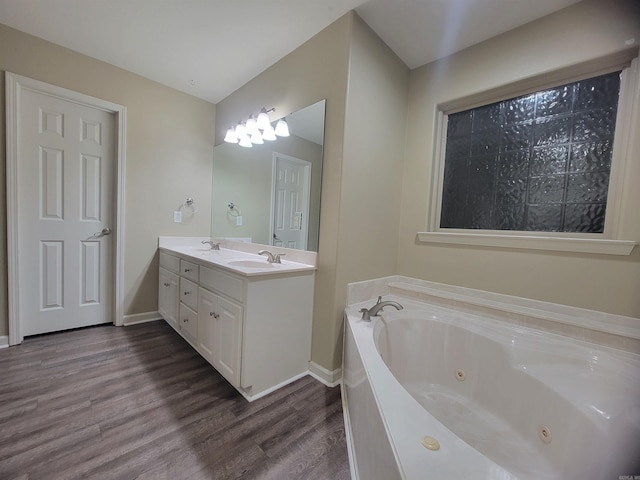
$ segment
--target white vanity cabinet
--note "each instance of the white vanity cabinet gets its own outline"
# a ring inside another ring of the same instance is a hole
[[[185,268],[191,271],[195,268],[195,275],[196,281],[198,274],[198,265],[184,261],[177,257],[161,252],[160,257],[159,280],[159,293],[158,310],[161,316],[176,330],[191,342],[195,342],[197,331],[197,305],[198,285],[187,278],[194,278],[187,270],[188,277],[183,277]]]
[[[160,284],[159,311],[168,322],[220,373],[250,401],[307,374],[310,357],[313,294],[315,271],[309,270],[259,275],[245,275],[205,262],[194,263],[161,251],[160,258]],[[177,307],[169,307],[170,288],[164,284],[175,285],[176,280],[179,285],[173,300]],[[171,308],[178,308],[178,322],[172,321]],[[177,266],[177,273],[170,271]],[[166,275],[174,276],[169,280]]]
[[[161,316],[175,329],[179,329],[178,321],[179,313],[179,299],[178,295],[179,287],[179,277],[177,273],[179,270],[179,259],[165,254],[161,252],[160,257],[159,282],[158,299],[158,310]]]

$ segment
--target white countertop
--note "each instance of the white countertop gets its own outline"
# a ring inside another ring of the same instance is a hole
[[[317,268],[313,265],[281,259],[281,264],[268,262],[265,256],[234,249],[221,247],[220,250],[212,250],[209,245],[203,245],[199,243],[189,242],[185,245],[168,244],[161,242],[159,246],[160,250],[169,253],[205,266],[209,265],[222,268],[243,276],[256,276],[313,271]],[[274,255],[288,249],[280,249],[276,247],[266,247]]]

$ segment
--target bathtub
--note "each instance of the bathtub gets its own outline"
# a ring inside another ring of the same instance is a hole
[[[387,307],[381,316],[368,322],[361,319],[358,310],[362,305],[372,306],[371,301],[345,309],[343,377],[343,400],[353,478],[365,480],[421,479],[513,479],[596,480],[640,477],[640,355],[471,314],[391,296],[384,298],[401,302],[406,308],[400,311]]]

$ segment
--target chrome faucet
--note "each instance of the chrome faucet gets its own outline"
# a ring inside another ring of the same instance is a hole
[[[200,243],[205,244],[209,244],[211,248],[211,250],[220,250],[220,243],[215,243],[211,240],[204,240]]]
[[[281,257],[287,255],[283,253],[274,254],[266,250],[261,250],[257,253],[260,255],[266,255],[267,257],[267,261],[270,263],[274,263],[281,264]]]
[[[397,302],[393,301],[382,301],[382,296],[379,296],[377,300],[376,304],[369,309],[363,307],[360,311],[363,320],[370,321],[372,316],[378,316],[379,312],[386,306],[392,306],[398,310],[404,309],[403,306]]]

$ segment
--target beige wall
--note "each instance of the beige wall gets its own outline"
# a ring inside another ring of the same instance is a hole
[[[465,50],[446,59],[428,65],[411,72],[407,140],[399,231],[398,273],[424,279],[633,316],[640,316],[640,246],[628,257],[457,246],[440,246],[416,243],[416,233],[426,230],[432,163],[435,105],[572,65],[588,61],[629,48],[625,42],[631,38],[640,41],[640,3],[632,1],[586,1]],[[640,241],[640,216],[637,211],[640,200],[640,146],[635,133],[623,192],[622,235],[624,239]],[[640,125],[636,110],[636,132]]]
[[[404,154],[409,78],[409,69],[399,59],[359,17],[355,16],[350,46],[349,85],[347,96],[341,202],[340,206],[339,243],[335,289],[335,314],[339,319],[346,303],[346,285],[350,282],[393,275],[397,272],[398,231],[402,181],[402,163]],[[331,362],[336,369],[341,363],[342,329],[338,328]]]
[[[314,309],[312,360],[328,370],[339,369],[341,362],[342,311],[345,305],[346,283],[350,281],[387,275],[395,273],[402,156],[408,79],[408,70],[354,13],[349,13],[217,105],[217,143],[221,142],[226,127],[251,114],[261,107],[276,107],[276,116],[290,113],[323,98],[327,98],[320,231]],[[384,126],[377,128],[369,128],[379,122]]]
[[[74,52],[0,24],[0,91],[4,92],[4,72],[8,71],[126,106],[128,110],[125,183],[124,308],[125,315],[157,311],[157,236],[162,235],[192,235],[205,236],[209,234],[212,156],[215,114],[215,105],[177,91],[97,60]],[[7,292],[5,170],[3,166],[0,181],[0,208],[2,212],[2,234],[0,240],[0,335],[7,335]],[[172,212],[180,206],[189,195],[195,199],[198,211],[194,217],[182,224],[172,224]],[[5,102],[3,93],[0,103],[0,156],[5,159]]]

